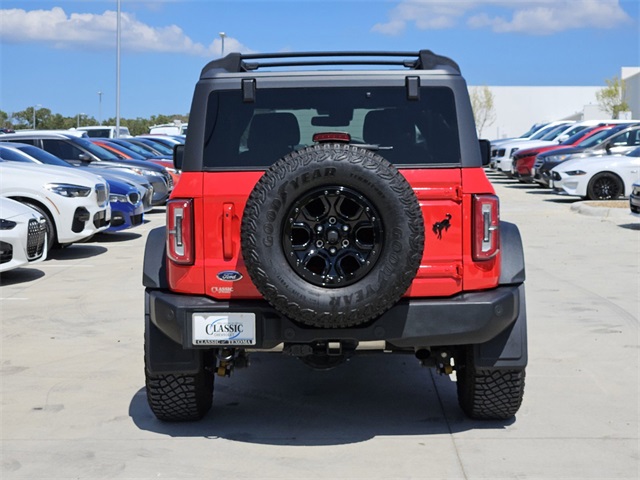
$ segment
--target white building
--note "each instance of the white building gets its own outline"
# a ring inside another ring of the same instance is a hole
[[[596,93],[602,89],[604,86],[554,86],[544,87],[522,86],[518,87],[496,86],[489,87],[494,99],[494,107],[497,121],[483,129],[482,138],[494,139],[518,136],[527,131],[534,123],[547,122],[564,119],[587,120],[608,118],[608,115],[601,110],[596,99]],[[620,77],[625,81],[626,89],[626,101],[630,108],[630,119],[640,119],[640,67],[622,67]]]

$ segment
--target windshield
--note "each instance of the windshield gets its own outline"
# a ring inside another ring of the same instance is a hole
[[[173,150],[169,147],[160,141],[157,141],[144,138],[140,138],[138,141],[150,147],[156,151],[163,155],[169,155],[169,156],[173,155]]]
[[[577,144],[581,140],[585,140],[590,137],[594,134],[598,132],[598,127],[587,127],[587,128],[576,133],[572,135],[567,139],[560,144],[565,145],[573,145]]]
[[[102,160],[113,161],[119,161],[120,159],[114,154],[105,149],[94,144],[91,141],[80,138],[77,138],[77,143],[90,152]]]
[[[587,148],[598,145],[603,141],[609,137],[614,133],[612,130],[603,130],[589,137],[576,145],[576,147],[583,148]]]
[[[538,140],[540,139],[553,130],[557,129],[559,127],[556,125],[552,126],[549,126],[545,127],[537,132],[537,133],[530,138],[533,140]]]
[[[519,138],[529,138],[535,133],[547,125],[548,124],[534,124],[526,133],[522,134]]]
[[[340,132],[350,135],[350,143],[365,145],[396,165],[443,165],[460,164],[461,158],[456,111],[453,92],[448,87],[421,87],[419,100],[408,100],[405,87],[338,87],[334,88],[257,89],[255,102],[244,102],[241,90],[213,91],[209,98],[205,131],[204,168],[229,167],[266,168],[285,154],[314,145],[313,134]]]
[[[132,159],[139,160],[144,160],[149,157],[147,157],[139,153],[132,148],[133,144],[122,144],[118,142],[106,142],[110,147],[124,154]]]
[[[541,140],[547,141],[551,141],[555,139],[568,128],[567,127],[566,125],[561,125],[548,131],[545,135],[541,137]]]

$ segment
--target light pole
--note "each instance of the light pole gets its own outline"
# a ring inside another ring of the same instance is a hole
[[[77,116],[77,128],[80,128],[80,118],[85,115],[87,114],[83,113],[79,113]]]
[[[120,123],[120,49],[121,27],[121,1],[119,0],[117,2],[117,27],[116,50],[116,128],[115,137],[119,139]]]
[[[99,119],[99,125],[102,125],[101,112],[101,101],[103,92],[102,91],[98,91],[97,93],[99,97],[99,116],[98,121]]]
[[[33,116],[32,121],[33,128],[35,131],[36,127],[36,110],[38,107],[42,107],[42,105],[40,104],[38,104],[33,107],[33,113],[32,111]]]
[[[226,35],[225,32],[219,32],[219,34],[221,38],[221,57],[224,57],[224,43]]]

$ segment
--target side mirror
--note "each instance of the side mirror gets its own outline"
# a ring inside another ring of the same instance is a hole
[[[184,153],[184,144],[178,144],[174,146],[173,151],[173,160],[174,166],[176,170],[182,170],[183,157]]]
[[[482,165],[485,166],[489,165],[491,160],[491,148],[490,141],[485,139],[480,139],[479,142],[482,161]]]
[[[78,160],[84,163],[90,163],[92,162],[92,158],[87,154],[86,153],[82,153],[78,155]]]
[[[608,141],[607,143],[605,143],[604,147],[608,155],[609,154],[611,153],[611,145]]]

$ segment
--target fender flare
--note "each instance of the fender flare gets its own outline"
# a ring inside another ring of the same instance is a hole
[[[503,285],[522,284],[525,280],[525,272],[524,253],[522,241],[518,227],[512,223],[501,221],[500,226],[501,272],[500,270],[499,284]]]
[[[161,289],[168,289],[169,285],[166,272],[166,226],[161,226],[150,231],[147,237],[144,254],[143,269],[143,285],[148,288]]]
[[[493,339],[485,343],[473,345],[474,362],[477,368],[514,369],[525,368],[528,362],[527,318],[526,311],[525,288],[524,284],[525,276],[524,254],[521,236],[518,227],[512,223],[501,221],[500,226],[501,271],[499,279],[499,285],[519,285],[519,298],[518,315],[514,323]]]

